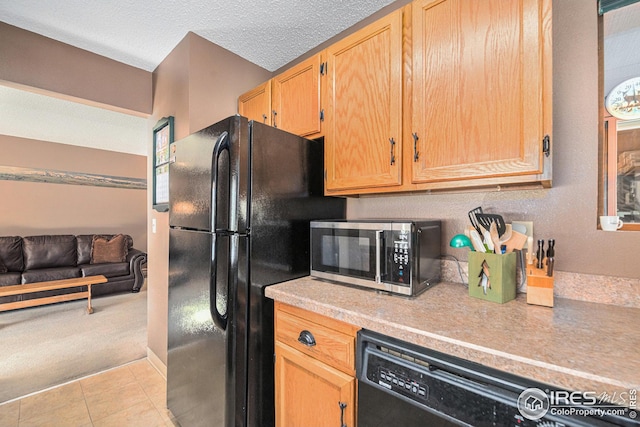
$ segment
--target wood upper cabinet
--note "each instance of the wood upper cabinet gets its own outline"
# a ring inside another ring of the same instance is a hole
[[[271,82],[268,81],[238,97],[238,113],[242,116],[246,117],[250,120],[258,121],[272,126],[271,117],[271,105],[272,101]]]
[[[310,427],[341,426],[354,427],[356,414],[355,343],[357,330],[354,326],[277,302],[275,306],[275,381],[276,425],[280,427]]]
[[[323,104],[325,111],[325,121],[324,126],[325,146],[326,190],[330,194],[358,193],[356,190],[401,185],[402,150],[402,8],[338,42],[326,49],[327,73],[323,78]]]
[[[412,108],[410,132],[418,140],[412,140],[405,161],[411,162],[411,179],[413,183],[432,183],[432,188],[473,185],[528,182],[550,180],[551,159],[543,150],[547,145],[544,135],[551,135],[551,0],[447,0],[443,1],[419,0],[413,3],[411,32],[412,52]]]
[[[273,126],[301,136],[310,136],[321,132],[320,103],[320,74],[321,56],[318,54],[300,63],[272,79],[272,120]]]

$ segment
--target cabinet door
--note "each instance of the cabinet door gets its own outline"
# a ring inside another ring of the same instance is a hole
[[[245,93],[238,98],[238,114],[252,120],[271,125],[271,81],[267,81],[259,86]]]
[[[341,372],[311,357],[280,343],[276,342],[275,348],[276,354],[275,374],[276,425],[280,427],[313,427],[342,426],[353,427],[355,418],[355,378]],[[347,405],[341,409],[341,404]]]
[[[325,108],[325,121],[324,126],[325,146],[326,190],[362,189],[376,187],[401,185],[402,115],[402,8],[387,16],[327,48],[327,74],[323,83],[323,104]]]
[[[434,182],[542,174],[544,165],[543,142],[545,134],[550,132],[551,115],[550,83],[543,80],[550,77],[550,51],[545,45],[550,39],[550,0],[447,0],[443,1],[419,0],[413,3],[412,20],[412,74],[413,78],[412,101],[412,131],[418,139],[411,157],[413,161],[412,176],[413,183]]]
[[[316,134],[321,132],[320,107],[320,55],[315,55],[272,79],[272,102],[273,126],[301,136]]]

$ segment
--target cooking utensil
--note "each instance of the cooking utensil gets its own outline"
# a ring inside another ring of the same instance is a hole
[[[479,234],[475,229],[469,231],[470,235],[470,237],[469,235],[472,244],[476,252],[480,252],[482,253],[486,252],[486,250]]]
[[[501,253],[501,249],[500,236],[498,233],[496,224],[495,222],[490,224],[489,233],[494,249],[494,251],[497,255]]]
[[[484,243],[489,252],[494,252],[495,248],[490,232],[487,230],[483,229],[483,233]]]
[[[513,231],[511,224],[506,224],[506,228],[504,233],[500,236],[500,241],[501,245],[506,243],[507,241],[511,239]]]
[[[504,243],[506,247],[506,253],[510,253],[517,249],[521,250],[525,247],[527,240],[527,235],[512,230],[511,234],[511,238]]]
[[[555,253],[555,240],[551,238],[548,242],[547,257],[547,276],[553,276],[554,261]]]
[[[540,239],[538,240],[537,261],[537,267],[538,269],[542,269],[544,264],[543,265],[543,260],[545,255],[544,248],[544,240]]]
[[[482,233],[478,225],[478,221],[476,217],[477,214],[483,214],[482,209],[481,207],[477,207],[468,212],[469,220],[470,218],[471,223],[478,233]]]
[[[506,244],[512,237],[513,230],[512,229],[511,224],[507,224],[505,231],[501,236],[498,236],[497,227],[496,223],[492,223],[490,227],[490,231],[492,238],[494,241],[495,249],[495,253],[502,253],[502,246]]]
[[[500,236],[504,233],[506,229],[506,225],[504,220],[502,216],[497,214],[493,214],[477,213],[475,216],[479,224],[485,228],[485,229],[489,229],[492,222],[496,222],[498,232]]]

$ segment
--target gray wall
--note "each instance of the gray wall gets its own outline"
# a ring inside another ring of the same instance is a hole
[[[444,220],[443,252],[466,260],[466,250],[448,248],[449,239],[469,224],[466,212],[479,205],[485,210],[503,214],[506,220],[534,220],[534,238],[556,238],[556,269],[563,271],[607,275],[640,279],[640,233],[631,231],[619,232],[604,232],[597,229],[598,211],[598,60],[597,15],[595,2],[580,0],[555,0],[553,4],[553,154],[553,185],[552,189],[519,191],[481,192],[439,195],[417,194],[398,196],[371,196],[348,200],[348,218],[378,217],[419,218],[440,218]]]

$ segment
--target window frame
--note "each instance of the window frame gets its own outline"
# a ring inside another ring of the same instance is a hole
[[[604,78],[604,18],[603,13],[599,13],[598,18],[598,91],[599,107],[598,138],[599,142],[598,157],[598,215],[617,215],[617,146],[617,119],[609,114],[605,107]],[[640,223],[625,223],[619,231],[640,231]],[[601,229],[599,221],[597,227]]]

